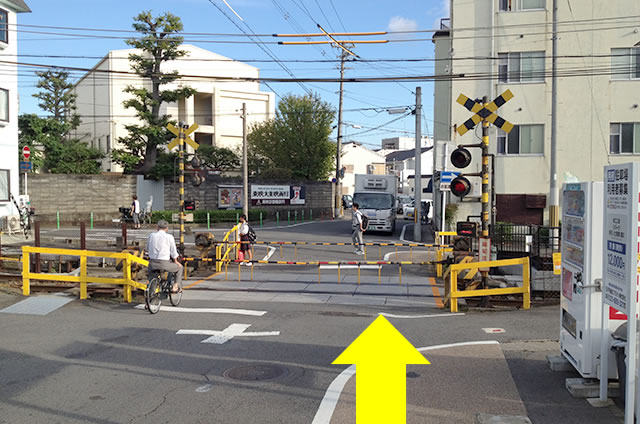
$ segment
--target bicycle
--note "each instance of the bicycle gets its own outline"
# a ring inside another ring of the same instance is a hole
[[[20,206],[12,194],[10,196],[13,203],[18,211],[19,215],[20,225],[23,231],[25,238],[28,238],[32,234],[34,210],[21,202]]]
[[[145,303],[149,313],[154,314],[159,311],[163,299],[169,298],[170,301],[173,306],[178,306],[181,302],[183,290],[182,284],[181,282],[178,288],[178,292],[174,293],[172,291],[175,277],[175,273],[171,273],[166,271],[151,271],[149,282],[145,291]]]

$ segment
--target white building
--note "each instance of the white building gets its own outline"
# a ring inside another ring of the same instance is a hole
[[[399,193],[407,195],[415,195],[414,191],[415,165],[415,149],[397,151],[386,155],[386,161],[387,173],[396,175],[399,179]],[[433,168],[433,151],[432,147],[423,147],[421,157],[421,173],[424,179],[431,176]],[[427,185],[423,185],[424,190]]]
[[[345,170],[345,175],[342,181],[342,194],[353,194],[355,189],[355,174],[371,174],[382,175],[386,174],[385,163],[385,158],[384,156],[365,147],[361,144],[356,142],[347,142],[342,145],[342,150],[341,163]]]
[[[11,194],[17,198],[19,193],[18,148],[18,111],[19,107],[18,86],[18,70],[17,65],[9,63],[1,63],[0,68],[0,113],[0,217],[17,213],[10,199]],[[17,43],[17,32],[10,29],[15,29],[17,24],[17,13],[32,12],[23,0],[0,0],[0,53],[7,62],[16,61],[18,52]]]
[[[382,139],[381,144],[382,150],[406,150],[410,149],[415,148],[416,142],[415,137],[395,137],[389,138]],[[432,141],[428,136],[423,136],[421,142],[421,147],[427,147],[432,146]]]
[[[181,59],[164,63],[162,67],[163,72],[177,71],[184,77],[161,88],[172,89],[182,86],[188,86],[198,91],[195,95],[172,104],[164,104],[161,113],[170,115],[175,119],[189,124],[198,123],[199,127],[194,138],[197,143],[239,149],[242,144],[242,121],[241,116],[242,102],[247,104],[248,125],[274,116],[275,106],[275,93],[260,91],[259,82],[233,81],[215,81],[211,77],[259,77],[259,69],[186,43],[179,48],[189,53]],[[124,75],[117,72],[132,72],[128,58],[131,53],[140,53],[136,49],[112,50],[76,83],[78,113],[82,121],[76,136],[97,148],[107,155],[103,162],[103,170],[117,172],[123,170],[118,165],[112,164],[109,156],[112,150],[118,146],[118,139],[127,136],[126,125],[138,123],[133,110],[124,107],[123,102],[132,96],[122,90],[129,85],[141,87],[149,83],[136,75]]]
[[[487,97],[491,100],[509,88],[515,97],[499,109],[498,115],[517,125],[509,135],[492,127],[490,150],[495,156],[495,182],[497,197],[497,219],[515,222],[541,223],[547,220],[544,210],[549,190],[551,120],[552,0],[451,0],[451,22],[434,35],[436,60],[435,75],[451,75],[452,79],[435,79],[435,140],[451,140],[456,144],[478,144],[473,130],[461,137],[454,130],[473,115],[455,101],[463,93],[471,99]],[[565,173],[574,175],[581,181],[602,180],[604,165],[638,160],[640,152],[640,27],[640,2],[636,0],[603,1],[599,0],[570,0],[558,2],[558,144],[557,165],[560,184]],[[458,218],[463,220],[468,213],[477,214],[480,205],[468,203],[466,208],[460,208]],[[475,160],[465,172],[480,172],[479,149],[471,149]]]

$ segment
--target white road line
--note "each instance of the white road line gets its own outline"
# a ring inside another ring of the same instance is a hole
[[[323,398],[312,423],[313,424],[330,424],[331,419],[337,405],[340,396],[344,387],[348,381],[356,372],[356,365],[351,365],[340,373],[332,382],[328,388]],[[494,345],[500,343],[497,341],[474,341],[472,342],[465,342],[439,345],[427,347],[418,348],[420,352],[442,349],[478,345]]]
[[[365,269],[377,269],[382,265],[359,265],[361,266],[355,265],[320,265],[320,269],[338,269],[338,266],[341,270],[348,269],[358,269],[356,268]]]
[[[417,315],[398,315],[387,313],[382,312],[378,314],[389,318],[404,319],[410,319],[433,318],[446,317],[459,316],[464,316],[466,313],[453,313],[439,314]]]
[[[210,391],[213,387],[213,385],[211,384],[207,384],[197,388],[195,391],[198,393],[205,393]]]
[[[173,312],[200,313],[206,313],[229,314],[249,316],[263,316],[268,312],[266,311],[249,310],[241,309],[215,308],[189,308],[179,307],[165,306],[161,306],[160,310],[164,311]],[[145,304],[140,304],[135,306],[136,309],[145,309]]]
[[[230,325],[222,331],[212,330],[180,330],[175,334],[180,335],[205,335],[209,337],[201,341],[201,343],[219,344],[223,344],[236,337],[253,337],[276,336],[280,335],[280,331],[264,332],[244,332],[252,325],[248,324],[236,324],[238,323]]]
[[[405,235],[406,229],[410,224],[405,224],[402,229],[401,231],[400,240],[403,242],[410,242],[404,239]]]
[[[269,250],[268,252],[262,260],[263,261],[269,261],[269,260],[272,256],[275,253],[276,249],[275,247],[267,246]]]

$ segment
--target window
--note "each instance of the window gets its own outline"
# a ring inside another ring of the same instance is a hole
[[[502,53],[498,53],[498,70],[499,82],[505,83],[524,82],[544,82],[545,60],[543,51],[537,51],[535,52],[524,52]]]
[[[499,11],[510,11],[533,10],[541,10],[545,9],[545,0],[499,0]]]
[[[516,125],[509,134],[501,130],[498,130],[498,154],[507,155],[544,154],[544,125]]]
[[[8,13],[6,10],[0,9],[0,42],[7,43],[8,43],[9,38],[8,37]]]
[[[0,122],[9,122],[9,91],[5,89],[0,89]]]
[[[610,126],[610,154],[640,154],[640,123],[612,123]]]
[[[640,47],[634,47],[630,48],[616,48],[611,50],[611,71],[613,80],[619,80],[640,79]]]
[[[0,169],[0,201],[4,202],[8,202],[10,200],[9,196],[10,190],[10,171],[5,169]]]

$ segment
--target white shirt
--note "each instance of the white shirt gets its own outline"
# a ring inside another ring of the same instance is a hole
[[[134,200],[133,203],[133,213],[140,213],[140,204],[138,200]]]
[[[169,260],[177,258],[178,256],[175,240],[173,236],[164,231],[160,230],[150,234],[147,243],[147,249],[149,253],[149,258],[153,260]]]
[[[352,227],[360,229],[360,225],[362,224],[362,212],[359,210],[357,210],[353,212],[352,217]]]
[[[244,235],[248,234],[249,230],[249,226],[247,222],[244,222],[240,227],[239,229],[239,233],[240,235]]]

